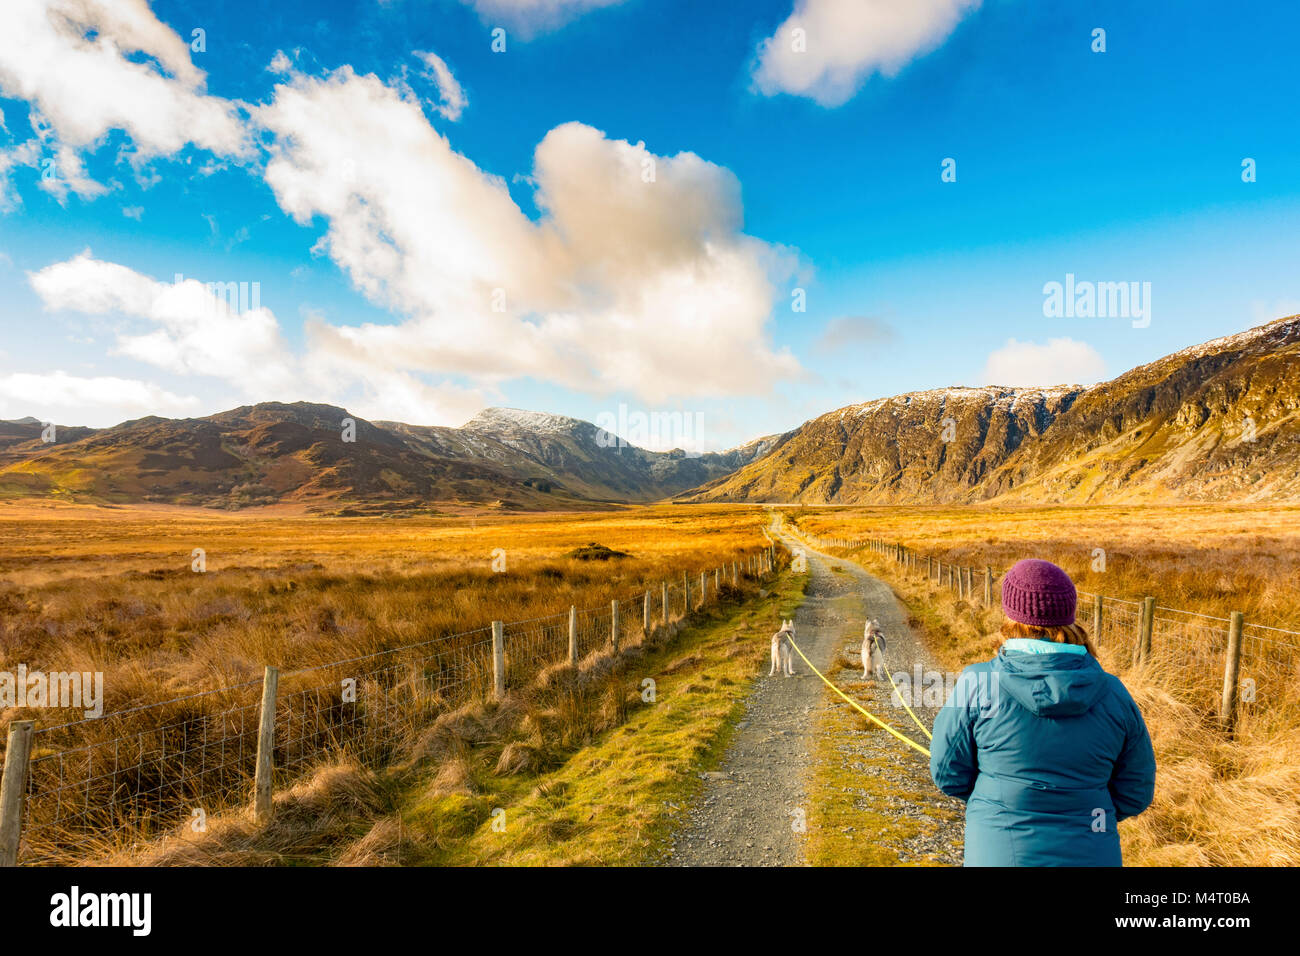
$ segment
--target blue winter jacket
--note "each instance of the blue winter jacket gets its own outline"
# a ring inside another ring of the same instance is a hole
[[[1083,647],[1031,639],[1006,641],[995,659],[966,667],[933,727],[931,774],[939,789],[966,802],[965,864],[969,866],[1122,866],[1116,822],[1146,810],[1154,794],[1155,758],[1144,720],[1121,680],[1105,671]]]

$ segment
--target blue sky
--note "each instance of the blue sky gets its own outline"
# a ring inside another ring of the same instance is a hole
[[[639,436],[646,444],[727,447],[855,401],[947,385],[1091,383],[1180,348],[1300,311],[1300,135],[1294,91],[1295,4],[1262,2],[1226,12],[1221,4],[919,0],[899,10],[883,0],[757,0],[703,4],[670,0],[408,0],[260,4],[120,0],[64,21],[49,17],[65,0],[15,0],[0,13],[0,259],[0,415],[103,425],[146,414],[199,415],[258,400],[332,401],[370,418],[457,425],[486,405],[510,405],[598,420],[628,411],[688,411],[699,433]],[[1149,287],[1149,319],[1044,315],[1044,285],[1067,277]],[[222,303],[207,286],[255,282],[259,302]],[[955,182],[941,179],[943,160],[955,160]],[[493,52],[493,29],[504,29],[505,52]],[[1243,160],[1254,160],[1255,182],[1243,182]]]

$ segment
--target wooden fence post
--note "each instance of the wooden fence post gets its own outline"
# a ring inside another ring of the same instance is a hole
[[[2,780],[0,782],[0,867],[16,867],[20,842],[23,810],[27,781],[31,743],[34,731],[34,721],[21,720],[10,723]]]
[[[616,599],[611,602],[611,623],[610,638],[612,649],[617,651],[619,646],[619,605]]]
[[[699,605],[702,609],[707,602],[707,577],[705,572],[701,572],[700,577],[700,600]]]
[[[683,587],[684,591],[683,616],[689,614],[690,608],[689,575],[687,572],[683,572]]]
[[[1100,636],[1102,632],[1104,619],[1103,600],[1102,595],[1096,594],[1094,600],[1093,631],[1092,638],[1095,646],[1100,648]]]
[[[1243,612],[1231,612],[1225,664],[1221,716],[1224,728],[1229,734],[1234,731],[1237,712],[1239,664],[1244,621]]]
[[[273,785],[276,705],[278,689],[278,667],[266,666],[264,673],[264,679],[255,770],[254,805],[254,821],[260,825],[269,823],[273,814]]]
[[[661,582],[662,594],[662,602],[663,624],[666,628],[670,619],[669,590],[666,581]]]
[[[505,696],[504,630],[504,624],[500,621],[492,621],[493,662],[494,694],[498,699]]]
[[[651,594],[649,590],[644,593],[643,612],[643,635],[648,636],[651,628]]]
[[[987,607],[993,607],[993,593],[992,589],[993,581],[993,574],[991,566],[986,566],[985,572],[984,593],[984,602]]]
[[[1136,663],[1142,663],[1150,657],[1156,599],[1148,595],[1144,600],[1140,623],[1139,639],[1137,649]]]
[[[578,652],[577,611],[576,606],[571,605],[569,618],[568,639],[568,661],[570,665],[576,666],[578,662]]]

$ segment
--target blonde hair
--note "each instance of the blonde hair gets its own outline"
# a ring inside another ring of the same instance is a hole
[[[1098,655],[1097,651],[1084,627],[1077,623],[1067,625],[1044,627],[1026,624],[1011,620],[1004,620],[999,632],[999,649],[1006,640],[1019,638],[1038,639],[1059,643],[1084,646],[1095,659]]]

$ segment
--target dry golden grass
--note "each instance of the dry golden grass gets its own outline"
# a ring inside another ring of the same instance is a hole
[[[1224,733],[1217,714],[1224,654],[1222,622],[1160,614],[1150,659],[1134,666],[1136,608],[1113,604],[1098,642],[1103,666],[1122,677],[1144,714],[1158,758],[1156,798],[1148,811],[1120,825],[1126,863],[1133,865],[1300,865],[1300,651],[1249,637],[1243,646],[1242,675],[1257,681],[1256,700],[1241,705],[1234,735]],[[1219,618],[1240,609],[1253,621],[1300,628],[1300,598],[1296,584],[1300,561],[1300,509],[1272,507],[1196,508],[1038,508],[1021,511],[933,509],[791,510],[796,526],[819,536],[883,538],[958,565],[1004,568],[1024,557],[1043,557],[1066,567],[1085,591],[1133,599],[1155,594],[1162,606],[1191,609]],[[869,550],[855,550],[852,557],[893,583],[942,665],[955,670],[995,653],[1001,611],[961,598],[919,574],[905,572],[896,562]],[[1092,570],[1092,548],[1107,550],[1107,571]],[[1078,619],[1092,630],[1091,605],[1081,601]],[[1295,642],[1295,635],[1255,633]]]
[[[797,600],[805,577],[788,574],[769,580],[766,598],[720,602],[616,651],[606,648],[593,652],[577,667],[551,665],[500,700],[476,700],[436,716],[405,742],[399,758],[377,772],[346,758],[327,756],[276,795],[276,817],[266,826],[254,826],[247,813],[234,811],[210,819],[206,833],[196,834],[183,825],[142,847],[106,847],[95,861],[115,865],[338,865],[342,866],[628,864],[652,862],[681,811],[701,790],[699,770],[712,768],[743,709],[742,702],[766,652],[766,637]],[[650,704],[638,694],[647,675],[657,682],[658,699]],[[505,813],[510,824],[499,832],[492,826],[494,812]]]
[[[219,759],[216,798],[246,792],[247,755],[255,739],[256,688],[265,664],[290,672],[360,657],[385,662],[286,674],[281,683],[280,739],[299,751],[276,756],[282,767],[305,769],[319,758],[345,762],[360,740],[371,765],[400,757],[401,734],[461,705],[466,697],[446,693],[449,675],[471,690],[484,689],[483,632],[455,637],[496,620],[527,621],[567,613],[570,607],[603,609],[649,590],[658,616],[660,581],[679,586],[686,571],[697,595],[699,573],[761,551],[763,516],[747,508],[642,508],[611,512],[507,518],[322,518],[270,515],[220,515],[192,510],[88,508],[23,504],[0,506],[0,669],[103,672],[107,718],[42,733],[39,728],[81,717],[57,710],[9,708],[0,720],[36,719],[33,815],[74,809],[95,852],[124,849],[113,832],[140,833],[118,804],[160,813],[175,809],[175,782],[202,761],[205,785]],[[511,682],[523,681],[559,657],[552,630],[506,629]],[[365,737],[349,737],[338,677],[358,676],[361,700],[383,701],[365,714]],[[541,767],[548,755],[522,741],[499,758],[505,774]],[[569,553],[594,542],[627,555],[607,560],[580,560]],[[28,830],[30,842],[57,847],[70,836],[53,826]],[[94,784],[42,800],[40,787],[88,779]],[[390,650],[427,643],[422,657],[388,658]],[[242,748],[236,761],[213,748],[212,737]],[[640,605],[624,611],[623,628],[640,628]],[[206,552],[206,572],[190,570],[194,548]],[[185,794],[197,806],[212,807],[213,792]],[[187,696],[230,686],[238,690],[200,697]],[[493,560],[504,554],[505,572],[493,571]],[[606,627],[593,615],[589,631]]]
[[[804,530],[820,536],[875,537],[906,545],[921,554],[945,555],[944,560],[961,565],[1004,569],[1025,556],[1055,561],[1069,572],[1081,590],[1135,599],[1154,594],[1161,605],[1225,617],[1232,611],[1242,611],[1250,622],[1300,629],[1300,507],[1271,505],[1124,506],[994,508],[990,507],[890,507],[839,509],[792,509],[788,512]],[[1105,571],[1094,570],[1094,549],[1105,551]]]
[[[762,515],[743,509],[638,508],[621,512],[483,519],[264,518],[176,511],[0,505],[0,666],[104,671],[109,711],[257,677],[265,664],[299,667],[365,654],[483,626],[494,620],[519,621],[567,611],[570,606],[601,607],[643,589],[658,591],[660,581],[679,582],[683,571],[699,571],[763,548]],[[565,556],[592,541],[629,554],[628,558],[588,562]],[[191,554],[198,547],[206,553],[206,574],[191,571]],[[491,569],[495,548],[504,550],[505,574]]]

